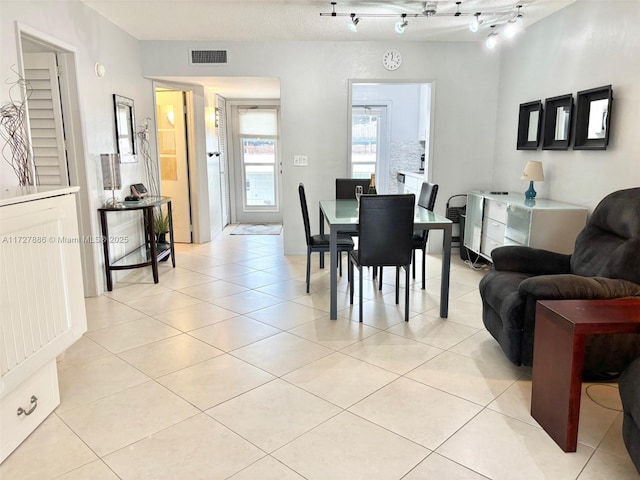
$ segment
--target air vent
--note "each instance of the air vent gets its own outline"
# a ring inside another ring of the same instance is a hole
[[[190,63],[193,65],[214,65],[227,64],[227,50],[190,50]]]

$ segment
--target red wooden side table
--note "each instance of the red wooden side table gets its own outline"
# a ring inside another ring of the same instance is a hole
[[[544,429],[565,452],[576,452],[578,427],[586,335],[616,333],[640,333],[640,297],[608,300],[553,300],[537,302],[533,360],[531,414]]]

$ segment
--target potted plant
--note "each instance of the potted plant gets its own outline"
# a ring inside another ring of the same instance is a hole
[[[169,219],[167,215],[166,216],[160,208],[155,214],[154,212],[153,225],[154,232],[156,235],[156,243],[166,243],[166,233],[169,232]]]

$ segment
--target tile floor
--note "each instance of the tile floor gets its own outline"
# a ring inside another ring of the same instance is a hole
[[[133,271],[117,282],[115,291],[86,301],[88,332],[59,361],[61,405],[0,467],[2,480],[224,479],[405,480],[430,479],[639,479],[622,443],[620,404],[615,384],[584,384],[578,452],[564,454],[529,415],[531,369],[512,366],[482,325],[478,282],[483,272],[472,270],[457,257],[452,264],[450,318],[438,318],[440,257],[428,256],[428,289],[412,283],[410,323],[403,322],[403,306],[395,306],[392,283],[379,292],[371,280],[365,282],[364,324],[357,324],[357,308],[349,308],[346,278],[339,280],[339,320],[328,320],[328,270],[319,270],[314,255],[311,294],[305,294],[305,256],[284,256],[280,236],[233,236],[225,233],[208,245],[178,245],[177,269],[163,262],[160,283],[154,286],[148,269]]]

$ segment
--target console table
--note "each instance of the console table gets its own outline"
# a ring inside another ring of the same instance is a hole
[[[172,214],[171,197],[148,197],[142,200],[134,202],[128,202],[114,206],[103,207],[98,209],[100,215],[107,286],[108,291],[113,291],[112,270],[123,270],[151,266],[153,274],[154,283],[159,283],[158,266],[158,261],[165,259],[170,255],[174,269],[175,267],[175,257]],[[110,241],[108,230],[107,214],[111,213],[137,211],[142,211],[145,227],[145,243],[122,257],[112,262],[109,249]],[[169,221],[169,242],[160,244],[156,241],[153,224],[153,212],[155,207],[160,207],[165,204],[167,205],[167,213]]]
[[[531,415],[565,452],[576,452],[578,427],[586,335],[595,334],[624,333],[640,333],[640,297],[606,300],[556,300],[538,301],[536,307],[536,316],[532,378]]]
[[[466,218],[464,236],[464,246],[469,250],[489,260],[493,249],[505,245],[520,245],[549,250],[561,253],[572,253],[576,237],[585,226],[587,215],[587,208],[546,199],[525,200],[524,193],[475,191],[467,193]]]

